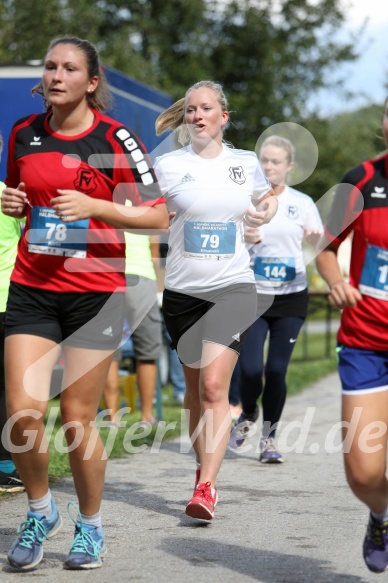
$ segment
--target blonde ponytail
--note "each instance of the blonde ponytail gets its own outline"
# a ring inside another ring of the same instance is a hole
[[[181,98],[173,104],[166,110],[159,115],[155,123],[156,134],[159,135],[169,130],[177,130],[178,135],[177,140],[183,145],[187,144],[190,140],[190,138],[187,126],[184,122],[184,114],[186,98]]]
[[[158,136],[168,130],[177,130],[179,143],[183,145],[190,143],[191,139],[185,120],[185,104],[187,96],[192,90],[196,90],[205,87],[214,91],[220,104],[222,111],[224,112],[228,110],[228,103],[221,85],[215,82],[207,80],[203,80],[196,83],[187,90],[185,97],[180,99],[173,104],[166,110],[159,115],[155,123],[156,133]]]

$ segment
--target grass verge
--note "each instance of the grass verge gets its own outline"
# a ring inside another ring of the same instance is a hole
[[[140,451],[136,448],[149,447],[155,442],[165,439],[171,439],[180,435],[181,427],[181,406],[174,402],[171,385],[163,388],[163,421],[165,425],[163,435],[163,426],[159,426],[158,433],[155,437],[156,429],[153,429],[147,436],[136,424],[140,419],[140,413],[136,412],[124,415],[121,420],[126,426],[116,429],[100,427],[100,434],[109,454],[109,459],[122,457]],[[321,334],[315,334],[308,337],[308,360],[304,358],[305,347],[301,337],[298,341],[288,371],[287,379],[289,396],[295,394],[332,372],[336,371],[336,359],[334,353],[335,337],[330,338],[333,356],[329,358],[324,358],[325,335]],[[59,406],[59,400],[55,399],[49,402],[49,408],[46,418],[46,432],[49,443],[50,459],[49,472],[50,480],[54,481],[71,475],[64,436],[60,421]]]

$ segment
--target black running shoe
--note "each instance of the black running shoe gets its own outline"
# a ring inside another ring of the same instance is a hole
[[[16,469],[11,473],[5,473],[0,471],[0,492],[20,492],[24,491],[24,487],[21,479]]]

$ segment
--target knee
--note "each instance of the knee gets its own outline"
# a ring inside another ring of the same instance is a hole
[[[358,460],[346,460],[345,465],[346,475],[348,483],[353,492],[359,493],[368,492],[379,489],[382,483],[385,479],[385,469],[376,465],[370,465]]]
[[[44,420],[44,412],[37,409],[15,409],[10,408],[8,412],[8,425],[9,429],[17,433],[21,433],[27,430],[33,430],[39,428],[43,424]]]
[[[44,412],[31,409],[27,410],[13,411],[8,419],[7,423],[4,427],[5,434],[1,436],[3,445],[6,449],[15,453],[24,452],[28,451],[34,448],[38,438],[39,444],[44,431]]]
[[[214,378],[213,379],[209,379],[203,384],[202,391],[202,402],[205,403],[214,404],[223,400],[223,398],[227,398],[228,394],[227,392],[218,379]]]
[[[90,415],[87,415],[86,412],[81,409],[75,408],[71,406],[61,406],[61,417],[62,425],[71,428],[72,426],[76,427],[81,425],[86,426],[90,423],[91,419]],[[94,418],[97,414],[97,410],[96,412]]]
[[[262,379],[264,371],[263,366],[258,366],[258,364],[250,362],[249,366],[241,366],[240,373],[240,379],[241,383],[248,383],[260,381]]]
[[[71,446],[72,450],[77,448],[81,443],[85,443],[89,439],[93,426],[92,420],[88,416],[83,414],[82,411],[75,411],[71,408],[66,407],[61,409],[61,421],[65,439],[69,447]]]
[[[265,376],[267,380],[269,379],[276,383],[283,383],[288,369],[280,366],[271,366],[267,365],[265,369]]]

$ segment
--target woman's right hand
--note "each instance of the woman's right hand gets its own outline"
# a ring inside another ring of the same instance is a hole
[[[25,192],[25,183],[21,182],[17,188],[6,187],[3,191],[1,195],[1,209],[4,214],[16,218],[21,218],[25,217],[26,213],[26,206],[28,202],[27,196]]]

